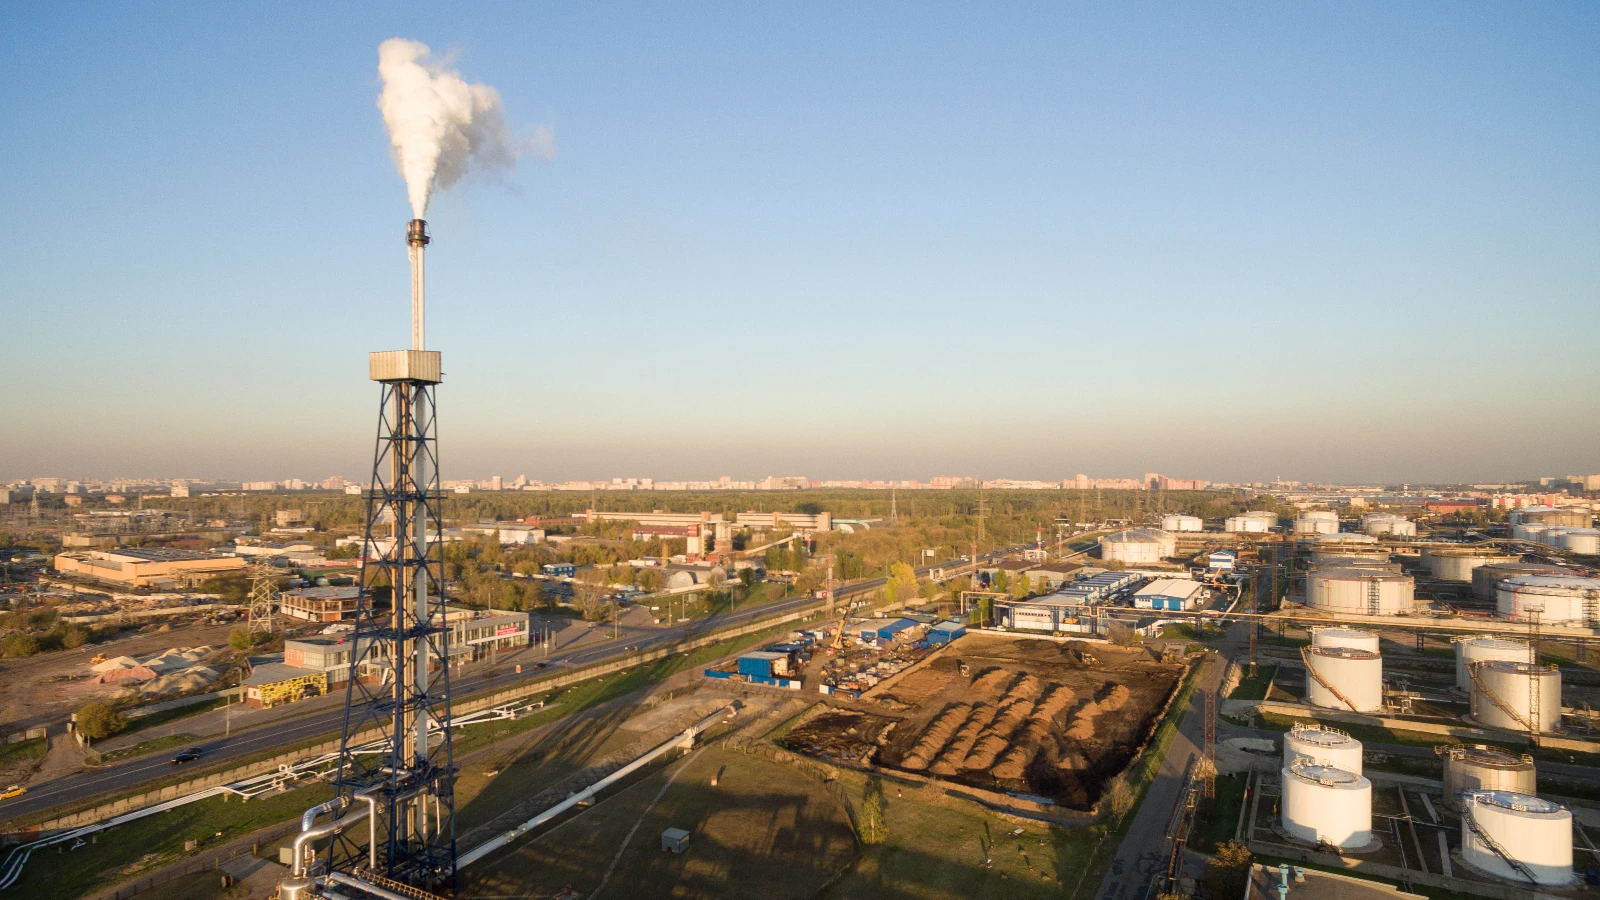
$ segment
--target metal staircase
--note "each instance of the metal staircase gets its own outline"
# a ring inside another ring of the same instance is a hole
[[[1486,697],[1515,721],[1532,732],[1537,730],[1528,717],[1524,716],[1488,688],[1479,676],[1478,670],[1489,661],[1479,660],[1468,666],[1468,673],[1474,685],[1482,695]],[[1537,673],[1530,676],[1536,683],[1538,679]],[[1472,714],[1477,718],[1477,711],[1474,707]]]
[[[1380,590],[1379,583],[1376,579],[1367,580],[1367,607],[1368,615],[1373,616],[1377,616],[1381,614]]]
[[[1309,675],[1313,678],[1353,712],[1360,712],[1355,704],[1319,673],[1311,661],[1310,648],[1300,648],[1303,663]]]

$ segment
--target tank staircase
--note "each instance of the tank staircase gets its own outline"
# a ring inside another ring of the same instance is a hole
[[[1318,672],[1312,662],[1309,648],[1300,648],[1303,663],[1309,675],[1349,708],[1353,712],[1360,712],[1355,704]]]
[[[1582,604],[1583,618],[1585,626],[1591,628],[1600,627],[1600,591],[1587,589],[1584,593]]]
[[[1381,615],[1381,604],[1379,583],[1376,579],[1367,581],[1367,614],[1375,617]]]
[[[1482,680],[1478,673],[1478,669],[1487,663],[1483,661],[1477,661],[1468,666],[1468,673],[1474,685],[1482,695],[1490,699],[1495,705],[1523,727],[1531,732],[1536,730],[1530,719],[1522,714],[1488,688]],[[1531,676],[1536,682],[1537,676]],[[1477,717],[1475,709],[1473,717]]]
[[[1474,837],[1481,842],[1523,877],[1535,885],[1539,884],[1537,877],[1527,865],[1513,857],[1480,826],[1470,804],[1463,807],[1463,820]]]

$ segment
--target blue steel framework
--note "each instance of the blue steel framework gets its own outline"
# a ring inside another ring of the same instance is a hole
[[[437,461],[435,381],[411,379],[383,380],[371,489],[366,494],[365,552],[353,641],[356,654],[349,679],[336,790],[341,807],[351,807],[358,793],[376,798],[376,853],[366,846],[367,828],[358,825],[341,833],[327,847],[328,868],[359,876],[370,874],[432,892],[454,892],[456,880],[453,754],[448,726],[430,735],[430,725],[450,720],[449,631],[445,616],[440,535],[442,498]],[[358,735],[380,734],[383,750],[357,753]],[[373,548],[388,544],[381,556]]]

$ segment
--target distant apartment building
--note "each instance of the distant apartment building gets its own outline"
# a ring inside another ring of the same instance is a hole
[[[286,527],[301,524],[304,520],[304,515],[302,511],[298,509],[286,509],[274,511],[274,521],[277,527]]]
[[[73,574],[132,587],[155,586],[191,587],[213,575],[239,571],[247,565],[242,557],[164,549],[77,550],[55,556],[54,567],[64,574]]]
[[[803,533],[831,531],[833,526],[831,513],[825,511],[814,514],[779,512],[764,513],[754,512],[739,513],[735,518],[735,524],[740,527],[761,530],[776,529],[787,527]]]
[[[241,484],[242,491],[275,491],[278,487],[277,481],[248,481]]]
[[[179,481],[174,481],[170,487],[170,496],[174,498],[188,498],[190,495],[190,488],[185,482]]]

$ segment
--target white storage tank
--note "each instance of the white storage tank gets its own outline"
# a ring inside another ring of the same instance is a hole
[[[1338,533],[1339,529],[1339,520],[1337,514],[1330,511],[1307,511],[1301,513],[1294,522],[1293,530],[1296,535],[1317,535]]]
[[[1362,629],[1338,626],[1315,626],[1310,631],[1311,647],[1346,647],[1376,653],[1380,652],[1379,637],[1376,633]]]
[[[1590,528],[1568,529],[1561,535],[1559,549],[1575,554],[1588,555],[1600,555],[1600,530]]]
[[[1477,662],[1498,661],[1529,662],[1529,648],[1526,642],[1484,636],[1454,637],[1456,656],[1456,687],[1470,694],[1472,687],[1472,682],[1469,672],[1470,665]]]
[[[1526,541],[1538,542],[1541,534],[1548,529],[1550,525],[1534,523],[1535,524],[1516,524],[1513,528],[1513,538]]]
[[[1443,795],[1446,806],[1451,809],[1458,809],[1458,796],[1464,792],[1482,790],[1507,791],[1532,795],[1536,793],[1536,771],[1532,755],[1513,755],[1502,750],[1481,745],[1467,746],[1443,746],[1435,748],[1443,763]]]
[[[1531,710],[1536,696],[1538,701],[1537,730],[1541,733],[1553,733],[1559,729],[1562,700],[1561,679],[1558,667],[1541,665],[1536,666],[1524,661],[1488,661],[1475,663],[1468,669],[1471,679],[1470,706],[1472,718],[1481,725],[1515,731],[1529,731],[1533,717]]]
[[[1514,525],[1523,524],[1536,524],[1575,527],[1591,527],[1592,517],[1587,510],[1568,508],[1553,508],[1546,505],[1511,511],[1511,521]]]
[[[1547,546],[1559,548],[1561,544],[1561,540],[1564,535],[1577,529],[1568,528],[1561,526],[1551,526],[1539,534],[1539,542]]]
[[[1403,571],[1401,564],[1390,561],[1387,551],[1378,550],[1368,555],[1346,555],[1337,550],[1321,553],[1313,548],[1312,557],[1312,565],[1314,569],[1358,568],[1384,571],[1401,575]]]
[[[1533,883],[1548,886],[1568,885],[1574,882],[1572,814],[1557,804],[1528,794],[1505,791],[1476,791],[1461,796],[1463,859],[1475,868],[1500,877],[1526,884],[1532,876]]]
[[[1547,624],[1585,624],[1600,619],[1600,579],[1566,575],[1529,575],[1507,578],[1499,582],[1496,589],[1496,615],[1518,622],[1529,621],[1531,612],[1538,609],[1540,622]]]
[[[1162,519],[1162,530],[1172,532],[1201,532],[1203,528],[1203,520],[1198,517],[1187,515],[1165,515]]]
[[[1102,559],[1106,561],[1117,561],[1137,565],[1157,563],[1175,553],[1175,539],[1170,533],[1153,529],[1136,529],[1107,535],[1101,539]]]
[[[1499,583],[1508,578],[1530,575],[1551,575],[1576,574],[1571,571],[1550,564],[1512,561],[1508,562],[1483,565],[1472,570],[1472,597],[1478,601],[1495,602]]]
[[[1359,712],[1380,712],[1383,708],[1382,658],[1378,653],[1344,647],[1307,648],[1301,652],[1307,671],[1307,701],[1314,705],[1326,708]]]
[[[1417,533],[1416,523],[1401,516],[1382,513],[1375,513],[1362,516],[1362,529],[1366,534],[1376,536],[1415,537]]]
[[[1240,533],[1266,533],[1277,527],[1278,517],[1275,513],[1263,511],[1250,511],[1239,516],[1229,517],[1225,520],[1225,531]]]
[[[1297,722],[1289,733],[1285,734],[1283,763],[1285,768],[1291,768],[1297,763],[1329,765],[1358,775],[1362,774],[1363,750],[1361,742],[1334,728]]]
[[[1282,770],[1283,789],[1282,824],[1285,831],[1294,838],[1309,843],[1326,843],[1344,849],[1358,849],[1371,845],[1371,782],[1363,776],[1336,767],[1302,763]]]
[[[1442,549],[1429,549],[1426,554],[1430,571],[1435,578],[1456,582],[1471,582],[1473,570],[1481,566],[1516,562],[1520,557],[1508,555],[1496,550],[1461,548],[1446,548]]]
[[[1363,615],[1393,615],[1412,612],[1416,607],[1414,579],[1409,576],[1371,568],[1316,568],[1306,575],[1306,604],[1311,608],[1333,612]]]

